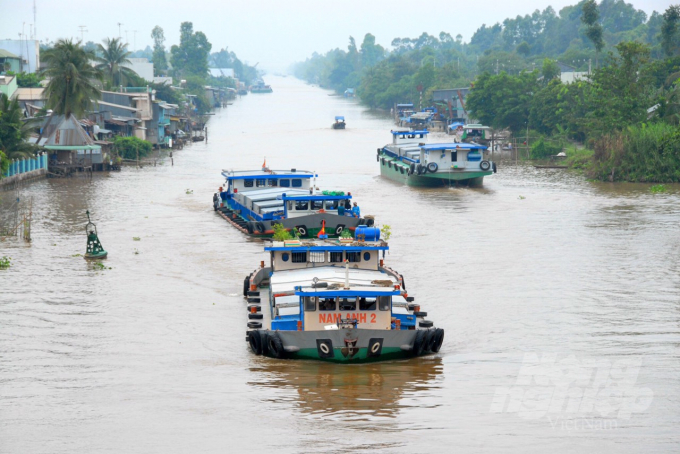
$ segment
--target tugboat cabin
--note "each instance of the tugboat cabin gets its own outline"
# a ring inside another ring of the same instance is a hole
[[[284,202],[281,195],[298,196],[309,195],[312,190],[312,179],[318,176],[312,172],[292,169],[288,171],[223,171],[222,175],[226,178],[226,188],[221,188],[220,195],[223,202],[232,210],[239,210],[242,217],[256,219],[260,221],[280,219],[284,216]]]
[[[264,249],[270,252],[270,267],[262,269],[269,271],[269,305],[271,321],[271,330],[318,331],[338,329],[347,324],[360,329],[415,329],[416,317],[410,313],[403,284],[403,278],[396,272],[382,265],[380,254],[389,249],[384,241],[361,242],[361,245],[342,245],[336,240],[319,241],[314,239],[295,246],[296,242],[274,242]]]
[[[338,208],[342,206],[342,212],[347,202],[352,199],[352,195],[343,195],[309,194],[301,195],[284,193],[278,198],[284,202],[284,217],[287,218],[306,216],[310,214],[327,212],[332,213],[338,212]],[[344,211],[344,216],[352,216],[351,210]]]
[[[419,162],[423,165],[428,166],[428,170],[435,171],[438,169],[446,170],[450,169],[457,170],[462,170],[466,169],[475,170],[479,170],[483,157],[483,152],[488,148],[479,144],[459,143],[440,143],[434,144],[424,145],[420,147],[421,152],[419,158]],[[490,170],[488,168],[481,170]]]

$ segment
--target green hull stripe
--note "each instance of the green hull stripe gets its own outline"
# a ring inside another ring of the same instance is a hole
[[[334,349],[334,358],[321,358],[318,353],[318,349],[310,348],[302,349],[295,353],[288,356],[293,359],[310,359],[340,363],[359,363],[381,361],[397,359],[411,356],[410,352],[407,352],[398,347],[383,347],[380,356],[372,357],[367,356],[368,348],[360,348],[358,352],[351,358],[343,356],[341,349]]]

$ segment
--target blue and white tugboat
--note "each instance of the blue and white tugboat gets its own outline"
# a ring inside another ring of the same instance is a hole
[[[380,239],[380,230],[360,225],[354,238],[276,241],[264,246],[269,255],[268,266],[264,262],[244,279],[244,294],[248,302],[248,328],[246,339],[253,353],[278,358],[306,358],[337,362],[365,362],[417,356],[441,350],[445,330],[435,327],[432,321],[424,319],[427,315],[407,292],[402,275],[384,265],[382,258],[389,245]]]
[[[429,132],[425,130],[416,130],[412,131],[392,131],[393,142],[377,150],[377,160],[380,165],[381,175],[402,183],[413,186],[440,186],[461,184],[471,186],[478,186],[482,185],[484,177],[496,172],[496,164],[484,158],[484,152],[488,147],[474,143],[426,143]]]
[[[314,182],[317,175],[313,172],[295,169],[287,170],[270,170],[264,164],[262,170],[252,171],[238,171],[226,170],[221,173],[226,179],[225,186],[219,188],[219,192],[213,194],[213,208],[232,224],[244,233],[260,237],[271,237],[274,232],[274,224],[280,224],[293,235],[303,238],[312,238],[322,234],[338,236],[346,229],[353,232],[358,225],[373,225],[374,219],[368,215],[365,219],[359,216],[358,208],[351,206],[352,194],[339,191],[316,191]]]

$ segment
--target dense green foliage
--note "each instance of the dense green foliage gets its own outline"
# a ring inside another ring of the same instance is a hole
[[[23,121],[22,110],[17,99],[10,101],[4,93],[0,93],[0,174],[7,170],[10,160],[27,158],[32,156],[40,148],[25,141],[30,135],[31,124]]]
[[[168,68],[164,43],[165,39],[163,29],[159,26],[155,26],[152,31],[151,36],[154,41],[154,45],[152,57],[152,60],[154,68],[154,75],[157,76],[164,75]]]
[[[80,44],[69,40],[59,40],[52,48],[44,51],[41,57],[47,68],[41,72],[41,76],[49,78],[45,93],[47,100],[46,106],[53,110],[55,114],[62,114],[68,117],[72,114],[80,118],[91,105],[92,100],[100,98],[100,92],[96,85],[95,81],[104,79],[101,71],[89,63],[96,58],[94,53],[85,51]]]
[[[658,123],[631,126],[623,130],[603,135],[595,141],[595,150],[592,164],[587,172],[590,177],[602,180],[619,181],[652,182],[680,182],[680,130],[676,127],[666,124]]]
[[[199,31],[194,32],[192,22],[183,22],[180,27],[180,44],[171,46],[171,63],[176,76],[184,77],[193,75],[203,77],[207,76],[208,70],[208,58],[212,46],[204,33]]]
[[[150,142],[134,137],[126,137],[116,136],[114,143],[114,148],[121,158],[133,160],[147,156],[152,150],[152,145]]]
[[[234,76],[246,85],[251,85],[258,77],[258,73],[256,67],[244,63],[237,57],[235,53],[230,51],[226,47],[217,52],[212,53],[210,56],[210,66],[216,68],[230,68],[234,69]]]
[[[17,80],[17,84],[19,88],[35,88],[42,87],[40,83],[43,79],[39,73],[28,73],[24,72],[16,73],[12,71],[7,71],[7,75],[16,76]]]

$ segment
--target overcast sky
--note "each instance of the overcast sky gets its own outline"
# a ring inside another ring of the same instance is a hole
[[[60,1],[37,0],[37,36],[38,40],[81,37],[79,26],[85,25],[84,41],[100,42],[107,37],[118,37],[120,21],[122,38],[132,46],[141,49],[152,44],[151,31],[156,24],[164,29],[167,48],[178,42],[180,22],[193,21],[194,30],[204,32],[213,46],[213,52],[225,47],[235,52],[240,59],[250,64],[260,63],[259,68],[283,71],[293,62],[303,60],[315,51],[322,53],[337,47],[346,49],[350,34],[360,44],[366,32],[375,35],[378,43],[387,48],[394,37],[416,37],[425,32],[436,36],[443,30],[455,37],[459,32],[467,43],[477,28],[484,24],[491,25],[506,18],[526,14],[551,6],[558,12],[564,6],[575,4],[578,0],[525,0],[521,2],[498,0],[415,2],[411,1],[357,0],[334,1],[268,0],[243,1],[205,0],[176,1],[116,0],[107,2],[78,0]],[[0,38],[18,39],[21,32],[29,36],[33,21],[33,0],[0,0]],[[661,13],[673,2],[669,0],[632,0],[633,5],[649,14],[655,10]]]

